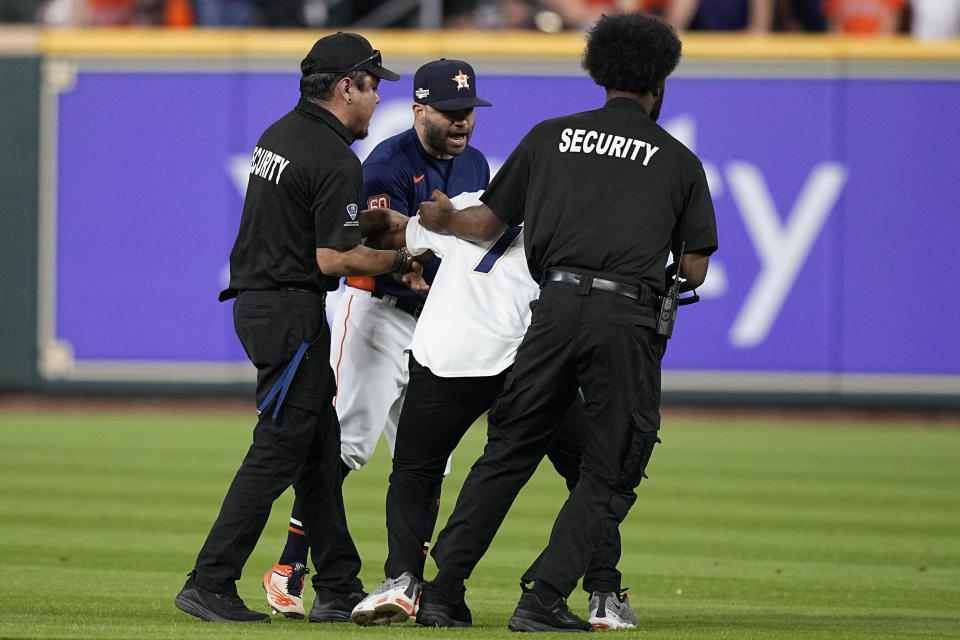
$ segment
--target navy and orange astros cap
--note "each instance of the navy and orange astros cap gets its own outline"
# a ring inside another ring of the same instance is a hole
[[[441,58],[423,65],[416,71],[414,79],[414,99],[417,103],[430,106],[440,111],[448,111],[480,106],[492,106],[490,103],[477,97],[475,72],[470,64],[464,61]]]
[[[376,77],[384,80],[395,81],[399,79],[399,75],[383,67],[380,51],[373,49],[371,45],[364,37],[354,33],[340,32],[318,39],[301,63],[301,71],[304,76],[319,73],[347,73],[358,70],[365,71]]]

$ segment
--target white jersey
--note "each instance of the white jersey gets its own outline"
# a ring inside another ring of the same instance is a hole
[[[419,363],[440,377],[484,377],[498,374],[512,364],[530,321],[530,302],[539,296],[539,288],[529,274],[524,250],[522,226],[509,228],[496,240],[477,244],[449,235],[443,235],[423,229],[417,215],[408,221],[405,244],[414,255],[431,249],[442,260],[414,332],[410,349]],[[478,204],[481,191],[462,194],[451,200],[457,209]]]

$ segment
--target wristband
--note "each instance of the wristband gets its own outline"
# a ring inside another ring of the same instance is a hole
[[[396,251],[393,265],[393,272],[398,274],[403,275],[412,271],[413,258],[403,247],[395,250]]]

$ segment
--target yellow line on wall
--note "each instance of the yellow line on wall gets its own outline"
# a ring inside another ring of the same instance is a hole
[[[274,57],[303,56],[315,40],[331,32],[302,30],[239,30],[201,29],[191,30],[111,29],[107,30],[48,30],[41,33],[41,52],[54,55],[139,56],[157,56]],[[364,32],[375,48],[381,49],[385,56],[437,57],[445,55],[508,57],[555,57],[578,56],[583,45],[582,33],[532,34],[525,32],[465,32],[443,31],[432,32],[387,30]]]
[[[0,27],[0,52],[21,54],[27,51],[47,55],[140,58],[200,57],[239,58],[302,57],[316,39],[332,32],[308,30],[152,29],[133,28],[113,29],[37,29]],[[688,33],[682,35],[685,57],[689,59],[772,60],[960,61],[960,40],[926,43],[904,36],[885,38],[855,38],[816,34],[777,34],[754,36],[732,33]],[[375,47],[382,50],[386,59],[392,56],[427,58],[446,56],[524,59],[548,58],[579,58],[583,48],[583,34],[575,32],[553,34],[505,31],[433,31],[372,30],[363,32]]]

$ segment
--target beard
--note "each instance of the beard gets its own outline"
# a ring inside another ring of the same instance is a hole
[[[368,113],[360,112],[356,113],[352,122],[347,128],[353,136],[355,140],[362,140],[368,136],[371,119],[373,114],[373,109]]]
[[[665,89],[665,85],[661,84],[660,89],[659,96],[651,110],[650,117],[653,122],[655,122],[658,120],[662,107]]]
[[[656,101],[651,110],[651,113],[649,114],[650,118],[653,122],[657,122],[661,111],[663,99],[661,93],[661,97]]]
[[[466,148],[466,144],[462,147],[453,147],[449,142],[448,135],[452,132],[437,126],[427,119],[424,123],[423,133],[426,145],[435,151],[447,155],[460,155]],[[468,143],[472,134],[472,130],[468,129],[455,131],[466,136],[466,143]]]

